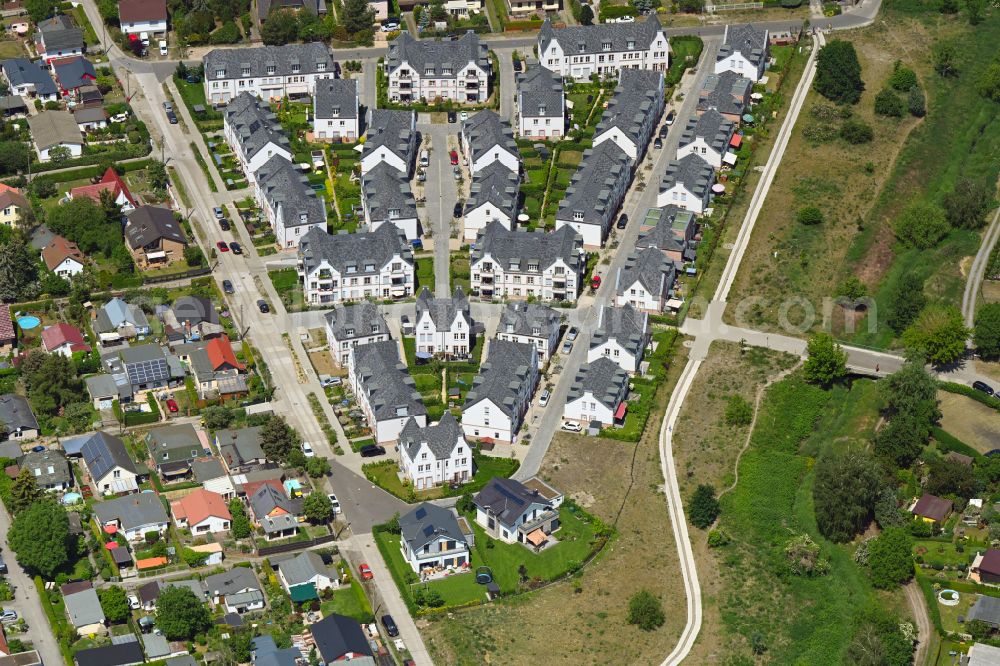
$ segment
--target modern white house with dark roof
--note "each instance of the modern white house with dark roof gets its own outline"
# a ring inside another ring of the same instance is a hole
[[[326,45],[321,42],[277,46],[259,46],[244,48],[213,49],[203,57],[205,98],[211,105],[223,104],[244,91],[265,100],[277,99],[296,94],[313,94],[318,79],[334,78],[333,59]]]
[[[463,152],[468,162],[470,174],[474,176],[481,170],[496,162],[500,162],[511,172],[518,173],[520,166],[520,155],[509,122],[501,118],[494,110],[486,109],[472,115],[462,123],[460,138]]]
[[[690,117],[679,140],[676,159],[680,160],[688,155],[697,155],[717,170],[721,168],[724,158],[728,152],[735,130],[735,123],[722,116],[719,112],[713,109],[709,109],[700,115]]]
[[[504,164],[498,160],[481,169],[472,176],[469,195],[466,200],[463,217],[464,237],[466,241],[474,241],[483,228],[495,221],[508,230],[514,227],[518,209],[520,179],[517,170],[512,171]]]
[[[441,298],[434,297],[430,290],[426,287],[421,290],[416,300],[414,324],[416,352],[431,355],[440,355],[447,359],[468,357],[474,345],[473,321],[468,300],[460,286],[457,286],[451,297]]]
[[[714,68],[716,74],[728,71],[734,72],[750,79],[755,82],[759,81],[763,75],[769,58],[769,31],[765,28],[757,28],[749,24],[743,25],[726,25],[723,42],[718,51]]]
[[[331,304],[370,298],[383,300],[403,298],[414,295],[415,278],[412,251],[403,233],[393,225],[383,225],[374,231],[331,235],[319,229],[313,229],[299,242],[298,273],[303,282],[305,300],[311,304]]]
[[[404,174],[409,175],[415,162],[417,137],[415,112],[409,111],[381,109],[371,109],[361,154],[361,170],[362,176],[380,163],[386,163]]]
[[[405,32],[390,43],[384,66],[388,81],[389,101],[403,103],[419,101],[451,100],[463,104],[481,104],[486,102],[490,93],[489,85],[492,69],[486,44],[481,42],[477,34],[470,30],[455,41],[417,40]]]
[[[698,215],[703,214],[710,204],[712,195],[711,188],[715,181],[715,171],[712,166],[698,155],[688,154],[682,158],[669,163],[661,180],[657,197],[657,206],[662,207],[674,205]]]
[[[539,379],[538,353],[533,345],[494,339],[489,344],[487,360],[481,364],[479,373],[474,379],[462,408],[462,427],[467,437],[479,439],[487,438],[502,443],[511,443],[515,442]]]
[[[277,243],[283,248],[295,248],[306,234],[312,230],[317,230],[325,233],[327,224],[326,206],[309,184],[307,177],[282,155],[274,155],[263,164],[256,173],[257,182],[254,188],[257,200],[260,204],[275,233]]]
[[[589,26],[575,26],[557,29],[547,19],[543,24],[538,36],[538,59],[542,66],[565,77],[586,81],[593,74],[604,76],[617,76],[622,69],[644,69],[666,71],[669,63],[669,44],[658,18],[654,13],[643,22],[597,24]]]
[[[39,434],[39,425],[27,399],[13,393],[0,395],[0,441],[28,441],[37,438]]]
[[[507,304],[501,314],[496,331],[496,339],[533,345],[537,352],[540,365],[548,361],[555,349],[559,339],[561,326],[561,315],[551,307],[537,303],[515,302]]]
[[[315,140],[354,142],[360,137],[359,105],[359,97],[357,79],[324,79],[316,83],[313,99],[313,131]]]
[[[79,450],[90,477],[91,486],[98,492],[105,495],[137,492],[139,475],[137,467],[129,454],[123,441],[119,438],[102,431],[98,431],[86,437]]]
[[[519,136],[530,138],[550,139],[564,137],[566,121],[563,77],[535,63],[526,67],[526,71],[516,74],[517,94],[517,128]]]
[[[402,430],[412,417],[421,428],[427,424],[427,410],[412,378],[400,358],[398,344],[394,341],[380,341],[352,348],[348,366],[351,388],[378,443],[393,443],[397,441]]]
[[[411,482],[415,490],[426,490],[445,483],[463,483],[472,479],[474,472],[472,452],[461,426],[449,411],[445,411],[438,423],[423,427],[418,425],[415,419],[410,419],[400,433],[396,447],[399,455],[399,463],[402,476]]]
[[[153,493],[138,493],[93,504],[93,508],[95,521],[102,530],[109,526],[113,526],[130,542],[139,541],[149,532],[163,533],[168,529],[170,521],[158,496]]]
[[[364,218],[369,230],[376,230],[383,225],[390,225],[403,232],[409,241],[420,238],[422,230],[417,210],[416,201],[412,193],[409,180],[404,172],[387,163],[381,162],[361,176],[362,203]]]
[[[552,232],[506,229],[498,222],[493,222],[480,232],[470,256],[470,290],[484,300],[536,298],[545,301],[576,301],[580,290],[586,263],[582,237],[571,227],[565,226]]]
[[[602,247],[631,182],[633,160],[613,141],[606,141],[584,151],[582,160],[558,206],[555,223],[556,231],[567,225],[580,235],[586,248],[598,248]]]
[[[619,269],[615,277],[615,306],[620,307],[628,305],[642,312],[658,314],[664,310],[675,279],[675,267],[658,249],[649,247],[631,254],[626,259],[625,265]]]
[[[591,423],[596,421],[604,428],[610,427],[624,418],[627,408],[626,399],[628,392],[629,374],[608,357],[602,357],[592,362],[581,365],[577,370],[567,396],[563,411],[563,419],[579,423],[585,428]]]
[[[390,340],[391,336],[387,322],[376,304],[367,299],[353,304],[337,304],[324,316],[328,347],[335,363],[342,367],[347,367],[351,351],[355,347],[371,343]]]
[[[244,92],[229,101],[223,112],[224,122],[224,135],[228,144],[232,147],[238,164],[246,176],[250,186],[254,186],[256,182],[255,173],[272,157],[279,155],[290,161],[292,156],[288,139],[268,105],[249,93]]]
[[[621,72],[618,84],[595,130],[593,145],[596,146],[606,141],[613,141],[635,164],[644,154],[664,108],[664,73],[659,71],[625,69]]]
[[[646,347],[649,342],[651,333],[647,314],[639,311],[627,304],[619,308],[605,307],[601,309],[597,330],[592,335],[587,357],[588,363],[592,363],[602,357],[607,357],[632,376],[639,372]]]
[[[470,563],[469,545],[454,513],[451,509],[437,506],[425,501],[398,519],[401,532],[401,542],[400,546],[403,557],[415,573],[419,574],[425,569],[463,569]]]
[[[524,483],[509,478],[495,477],[473,498],[476,508],[476,521],[488,535],[507,543],[520,543],[528,547],[538,547],[544,544],[548,536],[560,528],[559,508],[563,500],[563,495],[536,476]]]

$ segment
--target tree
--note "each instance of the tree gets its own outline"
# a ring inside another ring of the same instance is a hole
[[[990,303],[982,306],[976,314],[974,328],[974,343],[980,355],[985,358],[995,358],[1000,356],[1000,303]]]
[[[734,394],[728,398],[725,413],[725,422],[731,426],[747,426],[752,422],[753,416],[753,406],[744,398],[738,394]]]
[[[53,578],[56,572],[68,563],[70,558],[70,537],[68,517],[65,510],[53,499],[46,499],[35,502],[14,517],[12,524],[8,533],[8,544],[17,557],[18,562],[29,572],[39,574],[48,579]]]
[[[970,331],[965,326],[961,311],[955,306],[932,305],[925,308],[913,323],[903,332],[902,341],[907,349],[921,353],[934,365],[945,365],[955,362],[964,355]]]
[[[375,13],[371,6],[367,0],[345,0],[342,11],[339,15],[344,26],[348,33],[353,34],[363,30],[371,28],[375,20]]]
[[[946,217],[951,226],[958,228],[979,229],[985,226],[987,213],[993,205],[994,193],[994,187],[984,179],[961,178],[956,183],[954,189],[943,196],[942,203]]]
[[[897,60],[894,64],[893,72],[888,83],[895,90],[906,93],[918,85],[918,80],[915,71],[903,65],[901,61]]]
[[[913,117],[920,118],[926,114],[926,110],[925,97],[923,91],[918,87],[914,87],[909,91],[907,99],[907,105],[908,111]]]
[[[946,38],[936,41],[932,47],[932,59],[935,71],[942,77],[946,77],[957,76],[958,72],[957,64],[959,49],[959,45],[956,39],[952,38]]]
[[[125,589],[119,586],[113,585],[108,587],[98,589],[98,595],[103,613],[108,621],[114,623],[123,622],[128,618],[130,610]]]
[[[874,110],[876,114],[891,117],[902,117],[905,110],[905,106],[903,100],[895,93],[891,89],[883,88],[876,96],[874,102]]]
[[[20,171],[26,171],[32,158],[28,145],[20,141],[0,141],[0,174],[5,175],[13,175]]]
[[[888,313],[885,322],[895,331],[900,334],[910,325],[924,307],[926,303],[926,298],[923,291],[923,280],[913,273],[902,275],[891,290],[888,301]]]
[[[333,517],[333,509],[331,501],[326,495],[320,492],[314,492],[305,497],[302,506],[304,514],[311,523],[320,524],[330,521]]]
[[[580,24],[586,26],[593,25],[594,14],[589,4],[583,4],[581,8],[580,15]]]
[[[298,32],[298,19],[293,11],[277,8],[281,5],[275,5],[276,9],[271,11],[261,29],[261,36],[265,45],[284,45],[296,40]]]
[[[984,97],[994,102],[1000,103],[1000,62],[992,62],[986,68],[978,81],[977,88],[978,92]]]
[[[796,219],[800,224],[807,225],[815,225],[820,224],[823,220],[823,213],[817,206],[808,206],[799,209],[796,213]]]
[[[15,514],[19,513],[43,497],[44,491],[38,486],[35,478],[31,470],[25,467],[19,473],[12,483],[10,489],[10,509]]]
[[[156,603],[157,626],[161,630],[168,640],[191,640],[196,634],[206,630],[211,626],[211,620],[207,607],[202,600],[198,599],[190,588],[178,586],[168,586],[162,589]]]
[[[847,372],[846,365],[847,355],[829,333],[821,332],[813,335],[807,343],[807,359],[804,365],[804,375],[808,381],[825,386],[829,386],[846,376]]]
[[[861,77],[861,67],[854,46],[851,42],[837,39],[831,41],[818,52],[816,64],[816,73],[813,86],[816,91],[828,99],[839,103],[854,104],[858,102],[865,87]]]
[[[234,538],[240,539],[249,537],[251,533],[251,524],[242,501],[238,499],[232,499],[229,504],[229,510],[232,518],[230,532]]]
[[[331,472],[330,461],[325,457],[313,457],[307,459],[305,465],[308,475],[312,478],[320,478],[329,475]]]
[[[911,537],[903,527],[893,527],[888,529],[869,543],[868,558],[871,571],[872,584],[878,589],[890,589],[908,580],[913,576],[912,545]]]
[[[639,626],[643,631],[651,631],[663,625],[665,621],[665,615],[663,611],[661,601],[648,590],[643,589],[630,596],[627,617],[628,623]]]
[[[920,249],[928,249],[936,246],[948,233],[950,228],[944,212],[940,207],[930,202],[917,200],[911,203],[897,216],[893,223],[894,232],[899,240],[913,247]]]
[[[213,431],[228,428],[233,421],[234,417],[233,411],[226,407],[220,405],[206,407],[201,414],[205,427]]]
[[[53,17],[58,3],[54,0],[24,0],[23,7],[27,12],[33,23],[36,24],[46,19]]]
[[[871,126],[860,120],[852,119],[845,120],[841,126],[840,133],[841,138],[853,145],[858,145],[871,142],[874,138],[874,131]]]
[[[282,462],[288,458],[289,453],[299,447],[300,441],[298,436],[294,429],[290,427],[282,416],[272,415],[265,423],[260,432],[261,446],[267,458],[273,461]]]
[[[691,498],[688,510],[690,522],[695,526],[702,529],[706,528],[714,523],[720,512],[720,506],[715,494],[714,486],[701,483],[696,489]]]
[[[878,463],[862,449],[822,456],[816,465],[813,493],[817,526],[821,534],[835,542],[846,542],[865,529],[872,519],[874,507],[879,493],[881,472]]]
[[[20,234],[14,234],[6,243],[0,244],[0,299],[7,301],[23,300],[27,297],[32,297],[37,291],[37,282],[38,274],[36,260],[38,256],[32,256]]]
[[[968,20],[971,25],[975,26],[979,24],[983,21],[985,8],[986,5],[985,0],[965,0],[964,4]]]

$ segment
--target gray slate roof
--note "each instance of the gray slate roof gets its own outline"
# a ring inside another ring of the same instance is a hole
[[[287,584],[293,586],[308,582],[317,575],[322,575],[330,577],[330,572],[318,554],[312,551],[305,551],[291,559],[280,562],[278,566]]]
[[[148,205],[141,205],[127,215],[128,221],[125,230],[125,238],[131,248],[135,250],[157,242],[162,239],[171,240],[186,246],[187,242],[180,224],[175,218],[173,211],[168,208]]]
[[[693,142],[698,138],[702,138],[712,148],[718,152],[725,153],[735,130],[735,125],[732,121],[725,118],[715,109],[709,109],[699,116],[693,116],[689,119],[679,140],[679,146],[683,147]]]
[[[208,576],[204,580],[204,584],[207,594],[212,597],[234,594],[246,589],[253,589],[260,590],[261,586],[252,570],[247,567],[234,567],[228,571]]]
[[[13,88],[27,84],[33,84],[36,93],[40,96],[45,96],[58,94],[58,89],[47,69],[40,64],[24,58],[13,58],[3,61],[2,66],[4,74]]]
[[[510,124],[506,119],[502,119],[495,111],[488,109],[477,112],[462,123],[462,135],[467,142],[474,161],[497,146],[505,149],[519,159],[519,153]]]
[[[559,259],[563,260],[571,270],[575,271],[579,266],[581,261],[582,237],[572,228],[566,225],[552,232],[517,230],[508,230],[498,222],[492,222],[480,231],[472,255],[473,265],[488,254],[506,270],[515,270],[519,272],[529,272],[527,267],[537,261],[539,272],[543,271]],[[512,269],[515,259],[519,268]]]
[[[711,74],[707,76],[699,98],[697,107],[698,111],[704,111],[710,109],[715,109],[721,113],[741,115],[745,109],[753,83],[750,79],[731,71],[727,71],[720,74]]]
[[[445,411],[440,420],[436,425],[420,427],[414,418],[410,418],[400,433],[399,446],[406,450],[411,460],[415,459],[422,443],[426,443],[437,460],[449,459],[460,439],[464,441],[463,430],[451,412]]]
[[[325,261],[335,270],[346,276],[349,267],[353,267],[352,276],[376,275],[389,262],[397,255],[406,263],[413,264],[412,250],[406,240],[404,232],[393,225],[383,225],[374,231],[350,234],[342,233],[331,235],[319,229],[311,229],[299,242],[299,256],[302,260],[305,273],[309,273]],[[368,265],[374,265],[373,270],[365,270]]]
[[[423,546],[436,540],[440,537],[445,537],[464,544],[465,538],[459,526],[455,515],[450,509],[437,506],[428,502],[424,502],[399,518],[399,523],[402,538],[407,542],[413,552],[419,552]]]
[[[456,287],[451,298],[435,298],[426,285],[420,292],[416,301],[416,314],[415,323],[420,320],[424,312],[429,312],[436,329],[440,331],[450,329],[457,316],[463,316],[470,330],[472,322],[471,312],[468,300],[460,286]]]
[[[343,341],[378,334],[389,334],[389,329],[387,323],[377,305],[367,300],[347,305],[339,303],[325,315],[325,319],[337,341]],[[372,329],[377,327],[377,331]]]
[[[60,14],[42,21],[37,24],[38,35],[36,35],[36,41],[40,41],[44,44],[46,52],[63,50],[82,49],[84,45],[83,31],[76,27],[68,16]]]
[[[602,308],[599,326],[591,338],[590,349],[596,348],[609,340],[614,340],[624,349],[634,356],[638,355],[646,345],[648,334],[648,318],[646,314],[637,311],[631,305],[627,304],[620,308],[606,307]]]
[[[625,69],[620,72],[619,82],[595,130],[595,138],[616,126],[642,151],[642,128],[648,117],[656,112],[663,102],[661,88],[663,73],[658,71]]]
[[[245,92],[232,99],[227,105],[224,111],[224,121],[230,127],[248,161],[270,143],[290,151],[289,141],[276,117],[270,110],[269,106],[249,93]]]
[[[470,194],[465,205],[465,214],[467,215],[486,203],[491,204],[507,215],[510,220],[514,221],[518,205],[520,179],[517,173],[509,170],[500,161],[494,161],[474,174],[471,181]]]
[[[267,459],[261,446],[260,433],[262,426],[234,429],[226,429],[220,430],[215,433],[219,448],[219,454],[226,462],[229,467],[239,467],[253,461]]]
[[[554,29],[548,19],[544,22],[539,35],[539,54],[543,53],[553,40],[557,41],[566,55],[594,54],[605,52],[603,46],[606,42],[611,44],[610,52],[619,52],[632,50],[647,49],[662,28],[658,18],[655,14],[641,22],[596,24],[589,26],[577,26]],[[628,47],[629,42],[634,42],[632,49]]]
[[[758,29],[750,24],[743,25],[727,25],[724,41],[716,57],[717,61],[721,61],[734,53],[738,52],[752,64],[758,66],[765,56],[767,48],[767,31],[763,29]]]
[[[671,161],[666,169],[660,185],[660,192],[665,191],[677,184],[682,184],[687,191],[700,198],[704,197],[715,180],[713,167],[698,155],[690,154],[678,160]]]
[[[612,214],[611,192],[615,184],[630,167],[631,161],[627,154],[613,141],[606,141],[585,151],[581,162],[558,208],[556,219],[570,221],[581,221],[588,224],[603,224],[607,222],[606,217]],[[583,212],[583,220],[577,220],[573,215],[577,212]]]
[[[139,305],[130,304],[116,296],[110,300],[98,310],[94,327],[97,334],[115,331],[119,326],[129,324],[138,329],[144,329],[149,327],[149,321]]]
[[[62,451],[51,449],[39,452],[30,452],[25,455],[23,460],[20,464],[21,469],[28,469],[35,478],[39,486],[72,483],[72,477],[68,461]]]
[[[346,119],[356,119],[358,115],[358,90],[357,79],[324,79],[316,82],[314,103],[315,117],[325,119],[333,118]]]
[[[326,207],[309,184],[308,178],[303,174],[287,159],[280,155],[274,155],[259,168],[256,174],[259,186],[263,196],[275,210],[281,209],[286,228],[300,225],[326,223]]]
[[[517,73],[518,109],[521,117],[536,117],[551,116],[562,117],[564,113],[564,84],[561,76],[536,63],[527,67],[525,72]]]
[[[472,61],[486,72],[490,72],[490,64],[487,54],[487,47],[474,32],[468,31],[456,41],[417,40],[405,32],[389,44],[389,51],[386,60],[387,71],[392,72],[405,62],[421,77],[427,76],[437,79],[455,78],[460,70]],[[445,73],[445,69],[450,69],[450,73]]]
[[[623,386],[628,384],[628,373],[612,360],[606,357],[601,357],[593,362],[581,365],[575,375],[567,396],[567,403],[582,397],[588,392],[605,407],[614,408],[617,397],[621,394]]]
[[[497,517],[501,523],[509,526],[533,503],[549,504],[550,503],[538,490],[529,488],[514,479],[499,477],[493,477],[473,499],[476,506]]]
[[[410,164],[413,157],[409,152],[414,145],[415,138],[411,129],[415,119],[415,113],[411,111],[380,109],[372,109],[370,120],[366,132],[366,138],[361,155],[366,156],[378,148],[385,147],[401,158],[406,164]]]
[[[517,395],[522,384],[530,379],[533,374],[532,367],[537,371],[537,354],[534,345],[504,340],[491,340],[489,347],[489,355],[486,361],[481,364],[480,371],[474,379],[472,388],[468,391],[465,403],[462,408],[464,410],[485,399],[489,399],[508,416],[513,416]]]
[[[696,217],[694,213],[671,204],[660,209],[660,216],[655,226],[647,231],[641,232],[636,242],[636,250],[653,246],[662,251],[674,251],[683,252],[689,249],[691,240],[695,234]]]
[[[68,111],[58,110],[49,110],[28,118],[28,124],[34,143],[42,150],[62,144],[82,144],[83,140],[80,130],[73,116]]]
[[[548,339],[553,329],[559,330],[561,317],[553,308],[537,303],[529,303],[513,302],[508,304],[502,312],[497,329],[497,333],[507,333],[524,336],[532,336]]]
[[[385,162],[381,162],[362,176],[362,191],[366,200],[370,217],[373,221],[417,218],[416,202],[411,190],[409,180],[406,175]]]
[[[105,617],[96,590],[89,588],[68,595],[64,597],[65,608],[72,625],[77,628],[89,625],[104,623]]]
[[[303,44],[289,44],[282,46],[259,46],[243,48],[215,49],[206,54],[203,59],[205,79],[209,81],[226,79],[255,78],[270,76],[278,76],[303,75],[333,71],[333,59],[326,45],[321,42],[312,42]],[[248,66],[251,74],[244,76],[242,72]],[[275,69],[273,74],[267,72],[272,65]],[[223,70],[223,76],[216,75],[218,70]]]
[[[15,394],[0,395],[0,428],[7,433],[14,432],[19,428],[23,430],[37,430],[39,426],[27,400],[23,397]]]
[[[117,498],[94,504],[93,509],[96,516],[102,525],[118,520],[123,529],[127,530],[142,526],[169,522],[167,514],[158,496],[153,493],[140,493]]]
[[[366,392],[370,406],[377,420],[399,417],[426,415],[427,411],[420,394],[414,387],[414,381],[401,361],[397,343],[393,341],[380,341],[356,347],[352,350],[354,366],[360,378],[361,390]]]
[[[661,294],[661,285],[665,283],[665,287],[668,291],[674,282],[674,266],[659,249],[650,247],[628,256],[625,265],[620,269],[617,284],[617,293],[621,294],[637,281],[649,292],[655,296]]]

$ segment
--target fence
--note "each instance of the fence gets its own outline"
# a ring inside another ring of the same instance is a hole
[[[314,538],[310,540],[283,544],[272,546],[259,547],[256,552],[258,556],[265,557],[272,555],[296,551],[327,543],[330,543],[336,540],[336,534],[329,534],[323,536]]]

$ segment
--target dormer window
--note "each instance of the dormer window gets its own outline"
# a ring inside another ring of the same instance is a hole
[[[612,47],[612,43],[610,42],[603,42],[602,45],[602,50],[605,51],[611,51]]]

